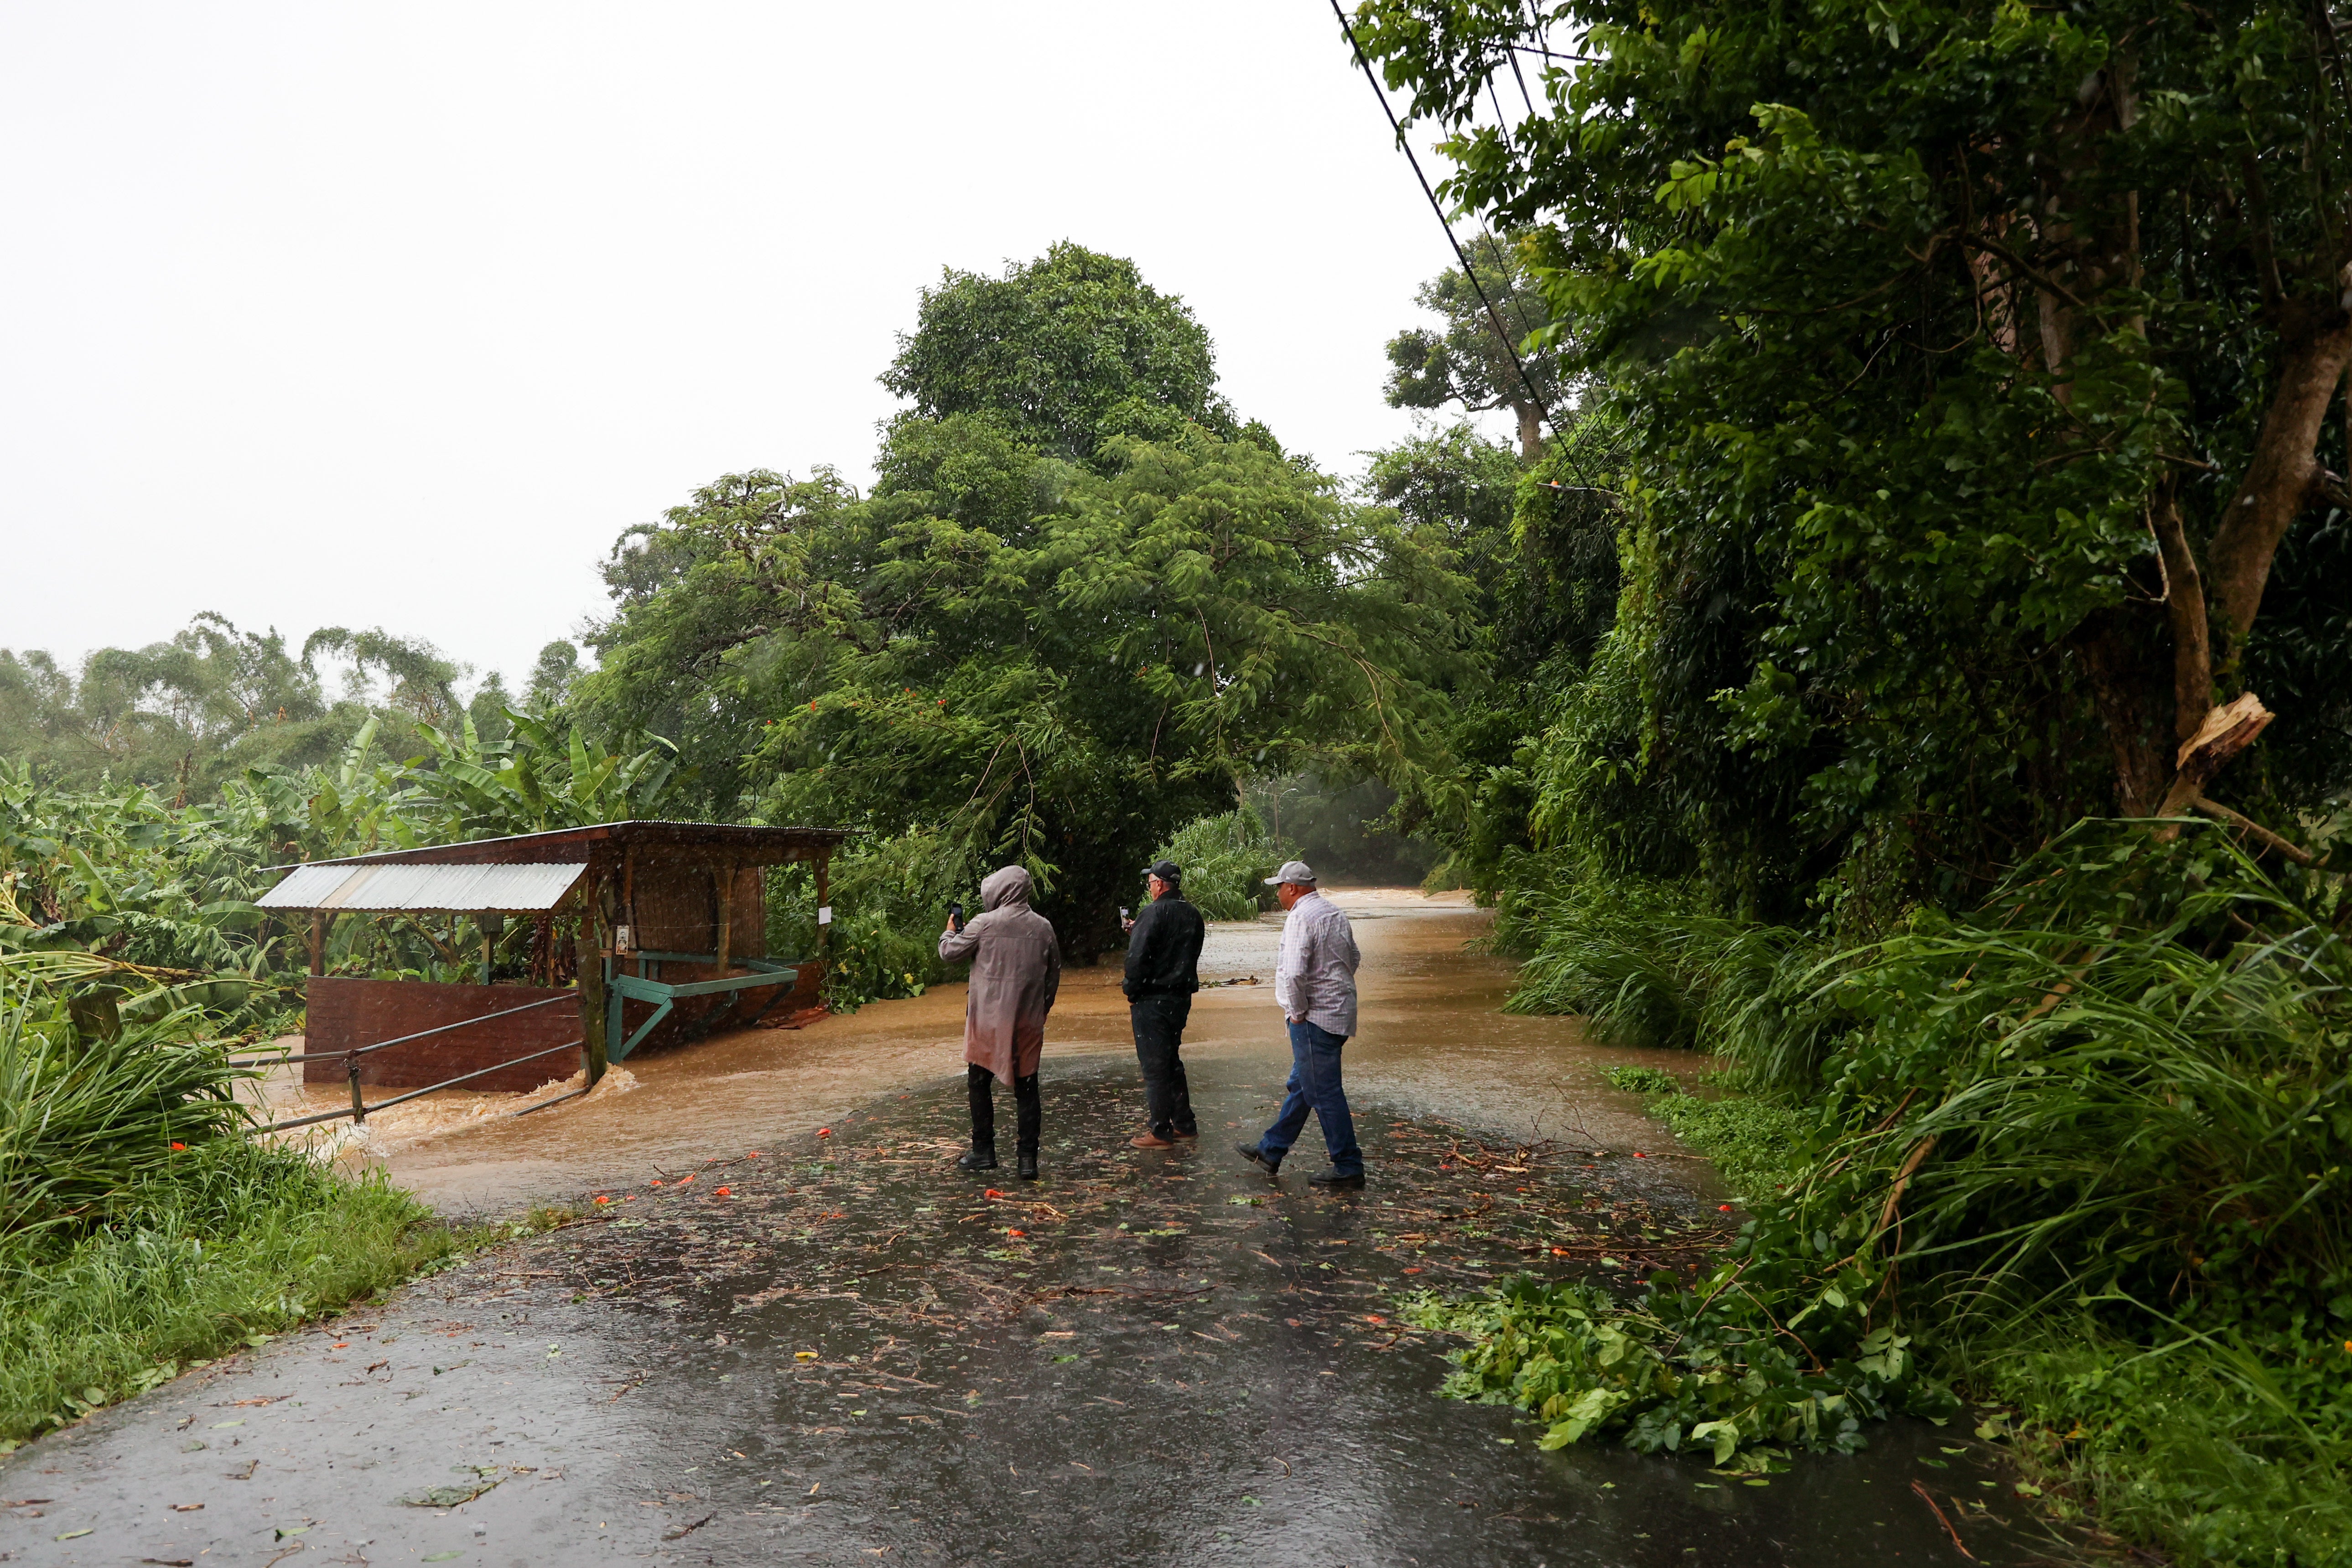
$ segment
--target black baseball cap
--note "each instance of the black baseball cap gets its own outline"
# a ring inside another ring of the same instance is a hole
[[[1162,859],[1147,868],[1146,875],[1157,877],[1171,886],[1181,884],[1181,872],[1177,864],[1171,860]]]

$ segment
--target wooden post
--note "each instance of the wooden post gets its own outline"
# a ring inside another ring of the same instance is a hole
[[[657,975],[657,965],[651,967],[642,954],[646,943],[635,912],[634,893],[635,845],[624,848],[618,912],[614,924],[627,929],[630,937],[625,950],[638,953],[636,974],[640,979]],[[625,951],[616,932],[614,942],[614,971],[619,973]]]
[[[725,976],[730,970],[732,957],[731,938],[731,917],[736,871],[731,863],[724,863],[712,878],[717,895],[716,944],[715,951],[718,976]]]
[[[607,1066],[606,1021],[607,990],[600,917],[601,888],[592,888],[583,901],[577,945],[577,981],[583,1043],[583,1067],[586,1086],[593,1088],[604,1076]]]
[[[310,916],[309,948],[309,973],[314,977],[322,977],[325,973],[325,947],[329,923],[331,917],[323,911],[314,911]]]
[[[814,868],[816,900],[821,911],[829,912],[829,881],[828,878],[830,851],[829,847],[820,851],[814,861]],[[821,913],[817,934],[818,957],[822,960],[829,945],[830,924]]]

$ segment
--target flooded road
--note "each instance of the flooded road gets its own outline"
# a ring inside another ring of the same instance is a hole
[[[622,1089],[509,1121],[520,1097],[448,1094],[371,1118],[366,1157],[444,1212],[503,1211],[530,1201],[573,1201],[583,1191],[804,1132],[875,1096],[960,1071],[964,988],[959,984],[792,1030],[746,1030],[626,1063]],[[1400,889],[1334,891],[1355,922],[1362,953],[1360,1028],[1347,1048],[1349,1091],[1400,1108],[1524,1135],[1572,1137],[1607,1148],[1674,1150],[1673,1141],[1641,1116],[1638,1099],[1608,1087],[1602,1068],[1635,1058],[1689,1075],[1705,1066],[1685,1054],[1591,1047],[1574,1020],[1501,1015],[1514,964],[1464,950],[1491,921],[1459,893],[1431,898]],[[1280,916],[1211,926],[1183,1055],[1219,1081],[1281,1081],[1290,1057],[1271,987]],[[1045,1086],[1076,1059],[1108,1055],[1132,1066],[1133,1049],[1117,963],[1067,971],[1047,1032]],[[340,1089],[289,1089],[284,1108],[332,1109]]]
[[[506,1204],[533,1193],[604,1198],[582,1225],[500,1247],[366,1311],[221,1362],[0,1460],[0,1551],[11,1563],[779,1563],[1670,1565],[1965,1563],[2035,1561],[2030,1540],[2011,1533],[2010,1488],[1961,1424],[1884,1426],[1857,1457],[1801,1456],[1768,1479],[1717,1473],[1696,1459],[1534,1447],[1541,1428],[1513,1410],[1437,1399],[1446,1342],[1404,1329],[1396,1302],[1417,1289],[1463,1290],[1522,1269],[1615,1282],[1695,1264],[1730,1220],[1598,1070],[1629,1055],[1585,1046],[1566,1022],[1494,1016],[1508,966],[1460,952],[1481,917],[1398,897],[1365,900],[1365,1045],[1349,1047],[1350,1086],[1373,1184],[1360,1194],[1313,1190],[1314,1142],[1277,1183],[1229,1152],[1272,1113],[1284,1068],[1267,985],[1207,993],[1189,1055],[1202,1143],[1162,1153],[1128,1148],[1140,1104],[1111,973],[1073,975],[1047,1068],[1043,1183],[962,1176],[963,1087],[949,1034],[961,994],[949,991],[797,1033],[738,1037],[640,1064],[635,1091],[391,1146],[393,1171],[448,1204]],[[1220,931],[1219,966],[1265,976],[1272,929]]]

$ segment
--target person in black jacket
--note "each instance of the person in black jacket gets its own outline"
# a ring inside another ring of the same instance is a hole
[[[1197,963],[1204,938],[1204,922],[1197,909],[1181,896],[1181,868],[1164,859],[1149,868],[1150,902],[1129,924],[1130,934],[1123,987],[1130,1004],[1131,1023],[1146,1089],[1149,1121],[1148,1131],[1129,1141],[1134,1147],[1163,1150],[1199,1134],[1179,1049],[1193,996],[1199,987]]]

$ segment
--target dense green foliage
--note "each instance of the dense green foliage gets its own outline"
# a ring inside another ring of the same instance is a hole
[[[1255,811],[1246,805],[1233,812],[1192,822],[1152,853],[1151,860],[1171,859],[1181,868],[1183,894],[1209,921],[1248,921],[1276,904],[1266,881],[1293,853],[1286,845],[1271,835]]]
[[[1146,285],[1134,263],[1063,242],[1032,263],[1011,265],[1001,279],[948,268],[939,288],[924,291],[916,332],[900,338],[900,351],[881,380],[910,405],[898,423],[920,427],[971,415],[1038,454],[1076,464],[1097,464],[1116,437],[1173,440],[1192,426],[1229,438],[1240,430],[1216,387],[1211,339],[1186,306]],[[887,446],[892,455],[920,444],[894,428]]]
[[[194,1006],[217,1027],[252,1027],[298,1004],[299,976],[308,971],[307,922],[269,917],[253,904],[288,862],[658,815],[684,783],[667,745],[614,752],[547,719],[510,712],[504,739],[485,742],[467,717],[454,735],[408,723],[418,752],[396,761],[381,753],[382,716],[368,718],[332,765],[249,769],[206,803],[177,805],[149,787],[110,784],[86,790],[44,783],[31,764],[0,762],[0,974],[105,1005],[130,1021]],[[335,922],[326,953],[330,973],[470,978],[479,972],[479,932],[450,917],[404,916]],[[495,949],[498,972],[516,976],[548,960],[550,943],[528,922],[508,922]]]
[[[1860,898],[1865,922],[1912,893],[1969,901],[2035,845],[2086,811],[2148,812],[2167,792],[2173,747],[2216,701],[2263,681],[2280,716],[2259,755],[2213,786],[2283,825],[2352,781],[2345,695],[2317,677],[2347,658],[2341,527],[2340,431],[2323,413],[2352,344],[2338,283],[2347,103],[2338,55],[2305,9],[2251,2],[2214,12],[2113,3],[2057,10],[1914,4],[1874,9],[1579,3],[1542,6],[1538,21],[1580,47],[1529,60],[1529,113],[1502,127],[1486,111],[1517,86],[1504,64],[1535,25],[1518,6],[1370,0],[1357,32],[1420,114],[1448,128],[1454,197],[1520,238],[1572,353],[1623,432],[1624,605],[1591,678],[1564,691],[1534,769],[1550,823],[1617,822],[1593,839],[1632,871],[1706,874],[1722,906],[1790,919],[1819,896]]]
[[[494,673],[461,705],[457,688],[469,672],[425,644],[376,630],[320,629],[292,653],[278,632],[244,632],[216,614],[205,613],[173,638],[138,649],[101,648],[85,657],[78,672],[62,668],[47,652],[0,650],[0,758],[29,769],[46,784],[81,786],[142,784],[159,789],[176,804],[208,802],[251,768],[286,768],[331,763],[373,714],[452,729],[460,714],[470,714],[486,732],[505,733],[504,682]],[[571,644],[557,641],[543,650],[524,706],[541,715],[560,705],[578,655]],[[339,667],[344,689],[329,689]]]
[[[1117,906],[1133,902],[1134,867],[1187,821],[1233,810],[1244,780],[1312,760],[1444,792],[1446,693],[1477,681],[1476,634],[1449,531],[1355,501],[1216,404],[1206,337],[1177,302],[1143,287],[1130,265],[1066,246],[998,281],[957,275],[931,292],[887,382],[916,403],[887,427],[875,493],[861,497],[827,472],[802,481],[758,469],[709,485],[659,524],[633,531],[606,568],[616,611],[596,634],[602,665],[578,686],[581,710],[597,724],[635,724],[676,738],[716,814],[860,827],[875,839],[915,834],[932,867],[886,896],[928,923],[898,928],[909,947],[950,895],[1003,862],[1028,865],[1068,952],[1082,962],[1118,941]]]

